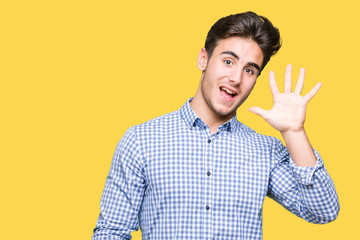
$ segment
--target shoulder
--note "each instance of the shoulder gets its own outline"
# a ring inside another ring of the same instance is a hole
[[[248,151],[250,150],[254,153],[259,153],[259,159],[266,155],[266,160],[270,160],[273,168],[278,161],[285,160],[289,159],[289,154],[286,147],[283,144],[281,140],[275,137],[261,134],[256,132],[256,131],[247,126],[242,124],[243,132],[239,138],[241,143],[242,143],[246,146]]]
[[[140,124],[132,126],[128,128],[120,140],[117,146],[119,148],[124,148],[124,146],[131,145],[135,146],[140,144],[141,145],[145,143],[151,141],[151,139],[157,138],[160,135],[166,135],[169,131],[166,129],[177,129],[175,126],[179,125],[179,115],[178,110],[155,118]]]
[[[145,134],[151,134],[168,129],[176,128],[176,126],[178,126],[181,116],[180,118],[179,110],[174,111],[152,119],[140,124],[131,127],[128,131],[134,131],[137,135],[140,134],[140,135]]]
[[[260,145],[273,146],[282,145],[282,143],[279,139],[272,136],[264,135],[257,132],[253,129],[249,127],[244,124],[239,122],[239,124],[241,131],[239,131],[240,135],[241,138],[245,139],[254,143],[255,144]]]

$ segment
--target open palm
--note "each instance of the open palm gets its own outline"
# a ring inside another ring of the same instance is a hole
[[[289,131],[293,132],[297,132],[303,130],[305,120],[307,104],[318,91],[321,87],[321,83],[316,84],[314,88],[304,96],[300,95],[304,84],[305,72],[304,68],[300,69],[300,73],[298,79],[294,92],[291,91],[292,80],[291,77],[292,70],[292,66],[290,64],[286,67],[285,76],[284,92],[280,93],[275,79],[275,75],[273,71],[269,72],[269,77],[270,87],[273,97],[274,104],[271,110],[265,110],[259,107],[252,107],[248,110],[260,116],[273,127],[277,130],[283,133]]]

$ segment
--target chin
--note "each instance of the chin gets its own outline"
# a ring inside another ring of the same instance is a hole
[[[212,111],[214,113],[219,117],[223,119],[228,118],[230,118],[235,114],[237,107],[238,106],[233,103],[234,104],[228,104],[230,103],[225,104],[220,102],[216,102],[218,103],[208,104],[208,105]]]
[[[220,110],[216,111],[217,115],[218,115],[223,118],[226,118],[231,117],[235,114],[236,110],[235,111],[230,109],[226,110],[222,109],[224,110]]]

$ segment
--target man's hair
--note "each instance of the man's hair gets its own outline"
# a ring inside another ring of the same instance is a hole
[[[276,53],[281,47],[281,42],[279,30],[275,27],[272,24],[266,17],[260,16],[253,12],[249,12],[241,13],[224,17],[220,19],[213,25],[208,33],[205,44],[205,48],[208,54],[209,59],[210,58],[215,48],[220,40],[235,36],[249,39],[255,41],[261,49],[264,56],[263,62],[261,67],[261,71],[264,68],[270,59],[270,57]]]

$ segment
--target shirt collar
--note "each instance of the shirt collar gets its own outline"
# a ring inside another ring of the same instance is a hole
[[[193,98],[189,98],[186,102],[182,107],[180,110],[180,114],[183,119],[188,127],[191,129],[196,125],[196,120],[199,119],[200,119],[195,113],[192,109],[190,105],[190,101],[191,102]]]
[[[196,114],[191,107],[190,104],[193,98],[189,98],[180,110],[180,114],[187,126],[191,129],[198,124],[203,124],[203,122]],[[222,129],[220,128],[225,128],[224,130],[231,132],[233,132],[239,129],[240,129],[240,122],[237,121],[236,114],[230,119],[230,120],[220,126],[218,130]]]

